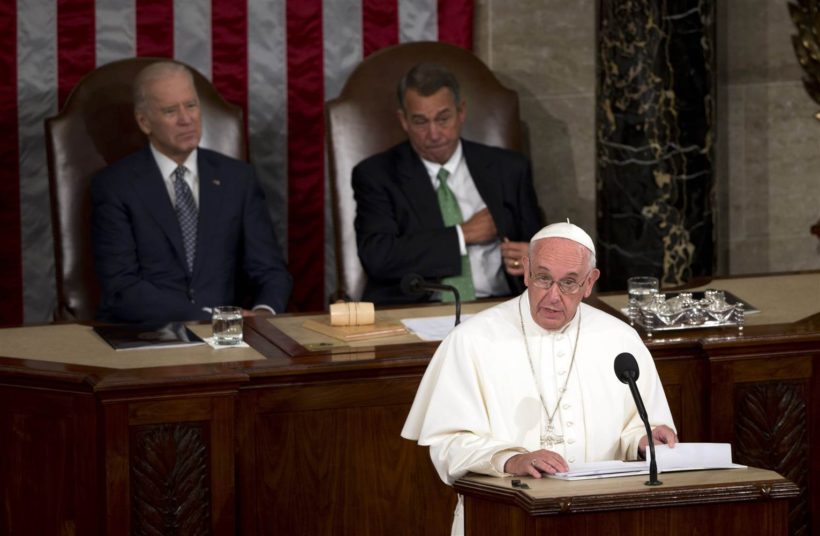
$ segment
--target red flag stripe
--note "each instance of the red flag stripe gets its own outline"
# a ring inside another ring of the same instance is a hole
[[[399,21],[397,0],[362,0],[362,18],[363,52],[364,58],[382,48],[399,43]]]
[[[324,83],[322,13],[322,0],[287,1],[287,65],[289,194],[288,235],[289,269],[294,278],[294,290],[291,301],[300,310],[320,310],[324,308],[324,162]]]
[[[0,28],[5,28],[0,34],[0,78],[3,82],[0,86],[0,131],[4,132],[0,145],[0,160],[3,164],[0,176],[0,250],[0,294],[2,301],[0,308],[0,325],[17,325],[23,322],[23,312],[21,240],[21,225],[18,118],[17,109],[18,100],[17,89],[17,18],[15,2],[0,2]]]
[[[154,56],[171,58],[174,54],[174,19],[173,0],[136,0],[136,44],[137,56]]]
[[[473,24],[474,0],[438,0],[438,41],[453,44],[469,50],[473,50]]]
[[[95,68],[95,0],[58,0],[57,7],[57,33],[58,107],[62,108],[66,98],[78,81],[87,73]]]
[[[212,0],[212,81],[219,92],[226,100],[241,107],[247,135],[248,99],[247,95],[248,67],[247,20],[248,13],[247,0]]]

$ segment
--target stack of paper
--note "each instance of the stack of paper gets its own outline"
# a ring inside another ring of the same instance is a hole
[[[673,449],[664,444],[655,446],[656,460],[659,473],[692,470],[717,469],[740,469],[746,466],[733,463],[731,455],[731,445],[726,443],[678,443]],[[609,460],[597,462],[569,464],[570,468],[568,472],[545,476],[565,480],[573,480],[627,476],[649,473],[649,461],[626,462],[618,460]]]

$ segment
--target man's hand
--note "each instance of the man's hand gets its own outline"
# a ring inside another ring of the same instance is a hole
[[[497,235],[497,230],[491,215],[488,209],[485,208],[475,214],[467,221],[462,223],[461,227],[466,244],[479,244],[489,242],[495,239]]]
[[[542,473],[553,474],[557,472],[565,472],[570,469],[562,456],[554,452],[542,449],[537,451],[519,454],[512,457],[505,463],[504,472],[519,476],[524,476],[528,475],[537,478],[541,478]]]
[[[502,261],[507,272],[512,276],[523,276],[524,270],[522,258],[528,254],[528,242],[513,242],[505,237],[501,244]]]
[[[671,448],[673,448],[677,442],[677,437],[674,431],[666,425],[660,425],[653,429],[652,432],[653,442],[656,444],[660,443],[662,444],[666,444]],[[648,445],[648,439],[645,434],[639,442],[639,453],[642,457],[646,457],[645,452]]]

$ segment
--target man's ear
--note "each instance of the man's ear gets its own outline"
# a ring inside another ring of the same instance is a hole
[[[399,108],[397,111],[397,116],[401,126],[405,133],[409,133],[409,125],[403,109]]]
[[[460,122],[462,122],[462,123],[466,120],[467,110],[466,100],[462,98],[461,101],[457,107],[457,113],[459,117]]]
[[[148,119],[142,111],[135,111],[135,118],[138,125],[141,131],[146,135],[150,135],[151,131],[150,127],[150,123]]]
[[[584,298],[589,297],[591,293],[595,283],[600,276],[600,270],[596,268],[591,271],[591,272],[588,278],[589,284],[584,293]]]
[[[522,259],[522,263],[524,271],[524,278],[525,286],[529,287],[530,269],[530,261],[528,256],[524,256]]]

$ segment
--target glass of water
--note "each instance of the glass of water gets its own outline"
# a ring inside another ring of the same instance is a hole
[[[212,323],[214,342],[219,345],[235,345],[240,344],[243,340],[243,319],[241,307],[229,306],[219,306],[213,308],[212,319]]]
[[[630,300],[634,298],[640,307],[645,307],[652,301],[652,297],[659,292],[659,281],[656,277],[642,276],[630,277],[627,281],[628,296]]]

